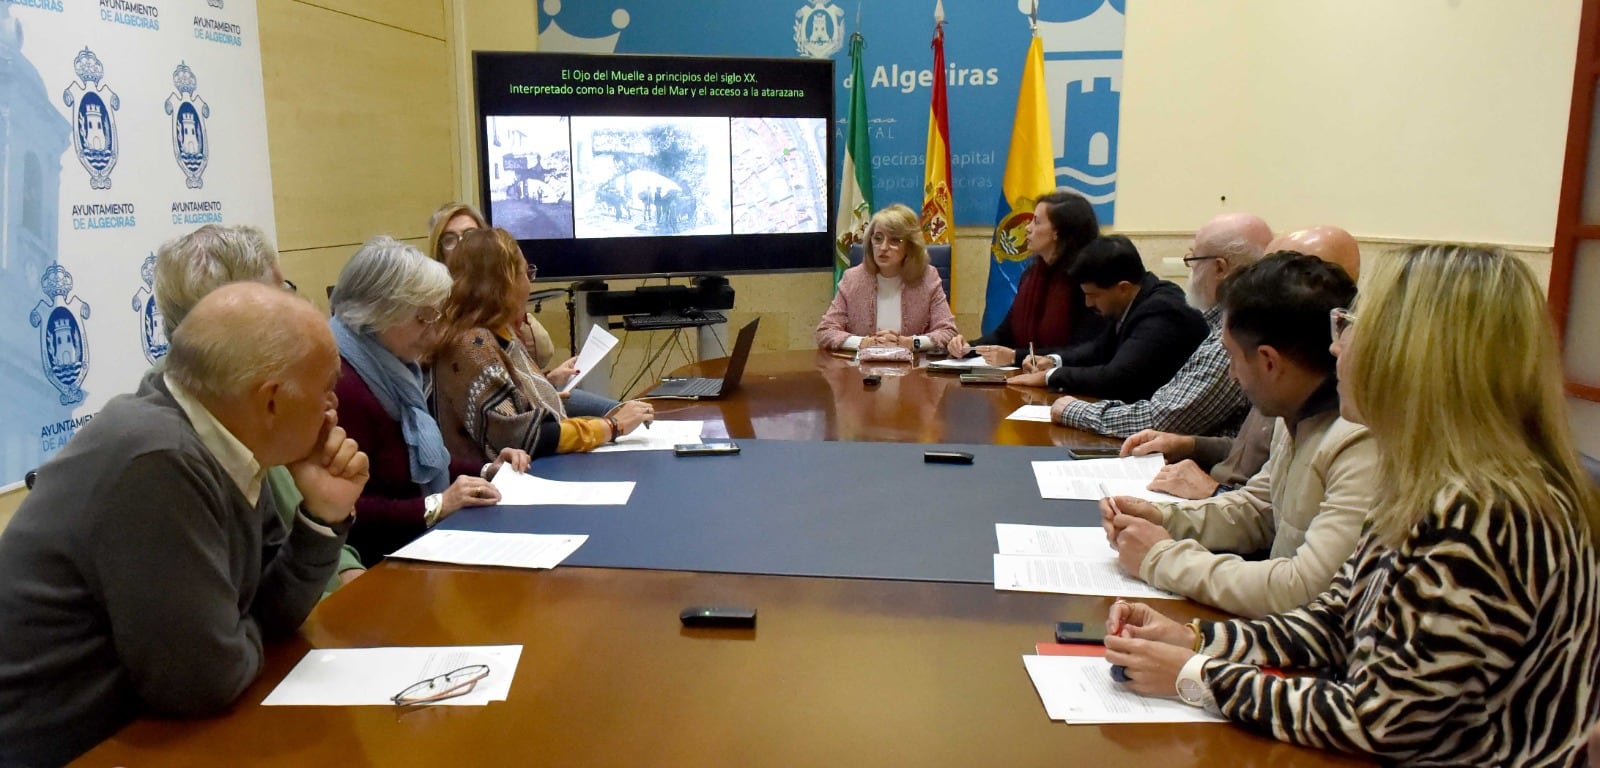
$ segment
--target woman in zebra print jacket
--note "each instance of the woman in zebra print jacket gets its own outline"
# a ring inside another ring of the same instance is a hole
[[[1527,265],[1498,249],[1433,244],[1412,247],[1381,263],[1358,301],[1359,314],[1334,312],[1342,416],[1368,425],[1379,448],[1378,493],[1361,542],[1328,591],[1301,608],[1256,620],[1178,623],[1141,604],[1114,603],[1108,620],[1107,659],[1126,667],[1130,689],[1146,695],[1178,696],[1278,739],[1414,765],[1574,765],[1580,758],[1589,725],[1600,716],[1600,592],[1596,548],[1600,525],[1596,494],[1571,445],[1556,348],[1539,286]],[[1315,671],[1315,676],[1282,678],[1263,673],[1260,665]]]

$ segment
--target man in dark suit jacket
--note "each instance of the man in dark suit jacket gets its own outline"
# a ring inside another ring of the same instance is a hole
[[[1012,384],[1040,386],[1079,395],[1114,398],[1127,401],[1145,399],[1169,380],[1209,332],[1201,313],[1188,305],[1180,287],[1147,271],[1134,245],[1122,235],[1099,237],[1082,250],[1070,270],[1070,277],[1081,286],[1090,309],[1114,322],[1097,337],[1075,346],[1041,352],[1025,360],[1026,372],[1009,380]]]

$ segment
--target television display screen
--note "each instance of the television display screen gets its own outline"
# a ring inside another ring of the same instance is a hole
[[[480,52],[475,55],[480,151],[481,195],[490,224],[510,231],[539,269],[540,280],[813,270],[832,268],[831,212],[834,208],[833,64],[831,60]]]

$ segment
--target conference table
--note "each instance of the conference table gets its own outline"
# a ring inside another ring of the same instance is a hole
[[[778,542],[766,550],[780,566],[679,568],[581,564],[591,548],[601,561],[634,557],[670,529],[637,525],[634,542],[609,550],[592,539],[558,569],[534,571],[386,561],[320,603],[296,637],[268,647],[261,675],[224,716],[194,721],[138,720],[75,762],[87,766],[329,765],[782,766],[837,765],[1035,765],[1306,766],[1367,765],[1363,760],[1288,745],[1229,724],[1069,725],[1049,720],[1021,662],[1060,620],[1103,622],[1111,598],[1000,591],[977,577],[989,564],[889,578],[871,575],[880,560],[889,574],[904,566],[894,547],[874,542],[882,558],[857,556],[853,577],[806,575],[805,542]],[[901,462],[922,444],[974,448],[981,461],[949,471],[1000,472],[988,459],[1010,450],[1066,458],[1063,448],[1114,445],[1115,441],[1048,424],[1004,419],[1019,405],[1049,403],[1055,396],[1033,388],[970,385],[903,364],[862,365],[821,351],[752,354],[741,388],[725,400],[657,401],[657,419],[702,419],[706,434],[742,440],[747,456],[676,459],[723,475],[769,471],[738,460],[851,451],[886,488],[920,470]],[[311,648],[522,644],[507,700],[480,707],[263,707],[261,702]],[[759,611],[754,629],[692,629],[681,626],[677,613],[688,605],[743,605]],[[559,479],[632,456],[639,466],[674,460],[668,452],[542,458],[531,471]],[[510,517],[563,520],[561,508],[532,507],[457,515],[465,526]],[[1173,618],[1222,618],[1215,610],[1177,600],[1151,602]],[[653,502],[648,514],[661,517],[697,500],[634,497],[627,508]],[[975,510],[971,536],[987,535],[1008,510]],[[747,497],[748,532],[758,532],[764,510],[782,504]],[[853,488],[818,476],[814,495],[825,501]],[[725,359],[689,365],[679,374],[719,376]],[[866,386],[863,371],[881,373],[882,384]],[[799,551],[794,569],[781,566],[789,549]],[[567,509],[570,525],[586,519]]]

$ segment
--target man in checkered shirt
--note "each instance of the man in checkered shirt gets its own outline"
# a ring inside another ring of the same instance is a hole
[[[1260,259],[1273,236],[1267,224],[1259,217],[1239,212],[1216,216],[1199,229],[1184,261],[1190,270],[1189,301],[1202,312],[1211,331],[1176,374],[1148,399],[1134,402],[1107,400],[1091,403],[1067,396],[1058,399],[1051,408],[1052,419],[1057,423],[1095,433],[1125,437],[1145,429],[1188,435],[1231,434],[1251,406],[1236,382],[1228,374],[1229,359],[1221,341],[1221,309],[1217,301],[1217,288],[1224,276]]]

